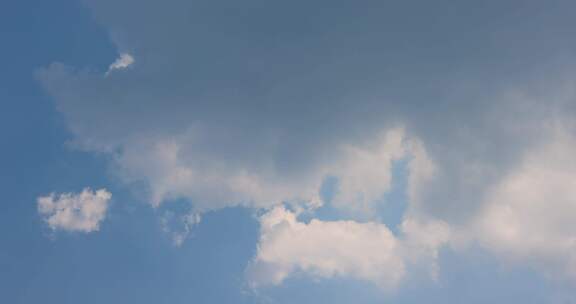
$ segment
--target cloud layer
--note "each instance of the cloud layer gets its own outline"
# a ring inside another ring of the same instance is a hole
[[[521,6],[506,4],[396,4],[380,2],[365,6],[302,1],[279,3],[256,1],[241,4],[224,1],[101,1],[85,1],[99,23],[108,30],[120,54],[128,54],[100,71],[77,69],[57,62],[38,71],[37,76],[64,116],[79,148],[109,155],[114,172],[122,182],[138,184],[154,207],[173,199],[188,199],[195,214],[235,205],[268,210],[261,220],[263,229],[256,265],[261,276],[254,280],[276,283],[295,272],[309,272],[319,276],[347,275],[394,287],[405,274],[406,264],[424,261],[431,266],[441,244],[479,244],[506,262],[524,263],[548,273],[574,275],[574,186],[574,119],[576,112],[573,58],[560,50],[576,49],[572,35],[565,31],[573,8],[532,3]],[[386,207],[384,196],[390,190],[394,162],[408,162],[407,208],[402,226],[403,236],[395,236],[379,221],[378,210]],[[325,203],[342,212],[343,220],[301,222],[293,213],[277,207],[284,204],[310,213]],[[325,179],[332,177],[338,181],[332,201],[324,202],[320,193]],[[374,245],[379,256],[354,250]],[[84,231],[96,230],[99,220],[87,225]],[[49,207],[45,213],[55,217],[57,207]],[[107,75],[106,70],[131,66]],[[346,241],[334,243],[339,236],[346,236]]]

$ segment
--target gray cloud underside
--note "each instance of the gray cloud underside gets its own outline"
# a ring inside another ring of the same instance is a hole
[[[575,95],[573,66],[576,44],[573,38],[572,3],[559,1],[537,2],[500,1],[488,4],[447,1],[428,3],[375,1],[362,3],[292,1],[288,2],[250,1],[241,3],[230,1],[122,1],[85,1],[99,23],[108,29],[120,53],[132,54],[134,61],[128,68],[98,72],[68,67],[57,63],[38,71],[38,77],[66,118],[79,146],[87,150],[111,153],[119,173],[126,181],[143,180],[149,183],[154,203],[179,196],[189,198],[201,209],[216,209],[228,205],[271,206],[279,202],[260,202],[273,199],[304,199],[304,194],[317,188],[323,169],[346,158],[341,146],[351,146],[372,151],[383,131],[401,127],[409,137],[421,143],[436,169],[434,178],[418,187],[418,199],[411,202],[410,214],[442,220],[459,229],[476,231],[479,214],[486,214],[498,190],[530,156],[543,147],[562,141],[566,150],[574,147],[568,142],[574,133]],[[175,185],[195,174],[202,175],[201,186]],[[248,183],[257,191],[237,191],[237,184]],[[495,246],[491,236],[484,241]]]

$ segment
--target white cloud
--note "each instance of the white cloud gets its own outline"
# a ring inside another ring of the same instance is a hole
[[[248,271],[249,279],[254,287],[271,284],[276,285],[281,283],[289,276],[300,273],[322,278],[349,277],[372,282],[383,289],[390,290],[396,288],[404,278],[409,266],[418,266],[431,267],[432,275],[435,277],[437,252],[449,239],[449,229],[444,223],[438,222],[423,224],[413,220],[406,220],[402,226],[403,238],[396,238],[384,224],[372,222],[362,223],[351,221],[322,221],[314,218],[308,223],[298,221],[297,215],[281,207],[276,207],[261,217],[261,234],[257,254]]]
[[[122,53],[119,58],[118,58],[110,65],[107,73],[109,73],[114,70],[127,68],[132,65],[135,61],[133,56],[127,53]]]
[[[148,182],[151,192],[151,201],[154,206],[158,206],[165,200],[185,198],[195,203],[195,208],[201,212],[239,205],[255,207],[267,207],[282,202],[313,202],[321,182],[321,177],[315,173],[302,174],[298,178],[284,179],[282,173],[273,168],[256,168],[243,165],[228,164],[226,160],[212,159],[201,157],[195,158],[196,153],[186,153],[181,150],[188,149],[195,144],[185,135],[176,139],[168,141],[159,141],[149,146],[134,145],[127,148],[117,159],[118,172],[126,181],[139,180],[144,180]]]
[[[194,202],[196,209],[202,212],[237,205],[256,207],[269,207],[284,202],[294,204],[302,204],[310,208],[316,208],[321,205],[318,196],[323,180],[329,175],[339,179],[333,203],[337,208],[363,215],[374,213],[374,206],[390,188],[393,161],[406,157],[425,162],[425,151],[420,148],[419,152],[414,149],[418,146],[418,141],[407,137],[402,128],[391,128],[365,143],[354,145],[350,144],[334,145],[332,152],[332,156],[308,168],[301,170],[296,174],[279,170],[272,160],[263,159],[255,164],[247,163],[236,164],[225,159],[197,154],[193,149],[201,143],[196,142],[194,134],[186,133],[164,140],[131,142],[115,159],[119,174],[126,181],[146,180],[150,188],[152,205],[158,206],[165,200],[186,198]]]
[[[104,189],[93,191],[87,187],[80,193],[73,193],[51,194],[47,196],[42,196],[37,199],[38,211],[50,228],[54,230],[76,231],[88,233],[98,231],[101,222],[105,217],[112,194]]]
[[[571,132],[561,128],[553,131],[549,139],[527,152],[516,168],[512,170],[494,186],[487,196],[485,207],[478,217],[471,232],[475,234],[482,245],[508,262],[529,264],[553,277],[562,276],[576,278],[576,139]]]
[[[394,128],[375,138],[366,146],[345,145],[341,148],[343,152],[343,157],[328,168],[326,174],[338,178],[338,185],[331,203],[336,207],[355,213],[370,214],[374,213],[374,202],[381,200],[383,195],[390,190],[391,184],[393,162],[408,156],[407,145],[408,141],[402,128]]]
[[[308,6],[267,4],[256,12],[251,6],[238,6],[233,18],[216,2],[199,3],[192,1],[157,2],[128,0],[86,1],[98,22],[111,31],[120,50],[138,51],[138,69],[129,69],[135,58],[123,53],[108,70],[124,69],[121,77],[103,77],[100,73],[54,64],[38,72],[38,77],[67,121],[78,148],[109,154],[122,181],[148,185],[149,201],[156,207],[166,200],[186,198],[199,213],[235,205],[270,209],[284,202],[310,209],[319,207],[318,191],[325,176],[335,176],[339,180],[333,201],[335,207],[348,212],[347,218],[373,219],[374,205],[390,189],[392,162],[402,159],[409,159],[408,209],[401,227],[404,236],[390,240],[383,225],[339,221],[302,223],[295,220],[262,232],[279,231],[279,238],[261,238],[262,255],[266,257],[276,245],[267,239],[276,239],[280,244],[302,243],[300,231],[313,231],[328,251],[306,244],[304,253],[313,257],[311,263],[277,253],[281,267],[272,272],[281,277],[303,267],[324,276],[345,274],[373,281],[397,282],[400,271],[390,277],[365,270],[351,270],[349,265],[361,262],[355,252],[344,244],[324,244],[334,237],[329,231],[352,231],[349,243],[364,247],[367,237],[379,240],[384,252],[394,251],[404,265],[432,259],[437,255],[438,244],[446,242],[446,231],[479,242],[499,257],[540,267],[560,268],[573,273],[573,179],[576,174],[570,153],[575,147],[569,136],[554,137],[543,130],[543,124],[555,119],[574,121],[574,75],[570,70],[562,82],[557,75],[565,71],[545,62],[545,53],[563,49],[566,39],[552,39],[549,30],[523,32],[529,37],[536,35],[548,43],[527,47],[515,44],[519,39],[495,38],[490,27],[478,27],[476,22],[465,24],[449,16],[433,22],[439,32],[410,30],[397,36],[396,28],[413,28],[394,9],[374,8],[369,12],[358,5],[320,13]],[[486,54],[504,54],[508,52],[477,52],[478,44],[514,52],[515,61],[504,55],[486,65]],[[521,34],[514,17],[497,24],[506,33]],[[331,268],[318,262],[317,254],[331,256],[343,264]],[[451,40],[460,41],[456,46],[431,48],[426,43]],[[363,15],[364,19],[351,25],[340,21]],[[501,94],[506,87],[520,88],[509,94]],[[302,19],[285,18],[287,10]],[[294,26],[294,20],[305,20],[306,26]],[[373,256],[375,263],[388,263]],[[135,5],[147,8],[134,11]]]

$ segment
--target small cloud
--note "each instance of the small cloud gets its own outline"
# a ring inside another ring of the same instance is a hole
[[[93,191],[89,188],[85,188],[81,193],[64,193],[58,194],[52,193],[47,196],[42,196],[37,199],[38,211],[48,225],[53,230],[75,231],[88,233],[98,231],[100,223],[105,217],[112,194],[105,189]]]
[[[176,212],[168,211],[164,213],[161,219],[162,230],[170,235],[172,239],[173,243],[176,247],[180,247],[188,237],[192,231],[193,227],[199,224],[201,220],[200,214],[195,212],[191,212],[183,215],[178,215]]]
[[[122,53],[119,58],[116,59],[109,67],[107,74],[111,72],[112,70],[123,69],[127,68],[135,62],[133,56],[127,53]]]

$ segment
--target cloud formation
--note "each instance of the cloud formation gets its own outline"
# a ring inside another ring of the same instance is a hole
[[[397,238],[384,224],[372,222],[363,223],[352,221],[322,221],[314,218],[308,223],[298,221],[296,214],[281,207],[277,207],[260,218],[261,234],[256,257],[249,269],[249,277],[253,286],[272,285],[280,284],[289,276],[300,273],[322,278],[340,277],[350,277],[371,282],[386,290],[394,290],[405,277],[408,266],[424,263],[426,267],[430,267],[431,274],[435,275],[435,265],[438,252],[449,239],[449,227],[444,223],[438,222],[423,224],[407,219],[402,225],[402,238]]]
[[[42,196],[37,199],[38,211],[48,225],[53,230],[58,230],[88,233],[98,231],[101,223],[104,220],[112,194],[105,189],[101,189],[96,191],[87,188],[79,193],[64,193],[58,194],[52,193],[46,196]]]
[[[574,269],[573,211],[573,139],[576,110],[573,58],[562,52],[574,38],[564,30],[574,8],[533,3],[523,5],[424,3],[418,5],[380,2],[368,7],[355,4],[335,6],[330,3],[299,1],[284,2],[168,1],[103,0],[86,2],[98,22],[108,29],[119,53],[131,55],[112,64],[110,68],[130,65],[128,58],[138,58],[138,64],[117,74],[79,69],[55,63],[38,71],[37,76],[67,121],[77,148],[109,155],[116,174],[122,182],[143,184],[152,206],[181,198],[188,200],[197,214],[234,205],[273,211],[262,218],[263,229],[257,261],[268,264],[272,282],[278,282],[295,271],[309,271],[321,276],[346,275],[393,285],[405,275],[401,263],[432,255],[446,241],[441,227],[423,223],[443,223],[450,232],[450,242],[477,242],[504,261],[523,263],[541,269]],[[404,237],[393,236],[378,220],[378,207],[386,207],[382,197],[390,190],[393,162],[406,160],[409,168],[407,209],[402,226]],[[325,178],[334,176],[339,182],[330,206],[342,211],[346,220],[300,222],[289,212],[276,207],[283,204],[311,211],[324,204],[319,193]],[[378,266],[369,270],[350,247],[367,245],[372,237],[386,256],[366,258]],[[346,243],[330,244],[339,233],[350,237]],[[303,232],[317,237],[318,248],[307,242]],[[326,257],[335,263],[326,266],[319,261]],[[386,275],[379,270],[389,266],[395,270]],[[278,218],[278,224],[269,224],[270,218]],[[418,249],[396,251],[411,246]]]

